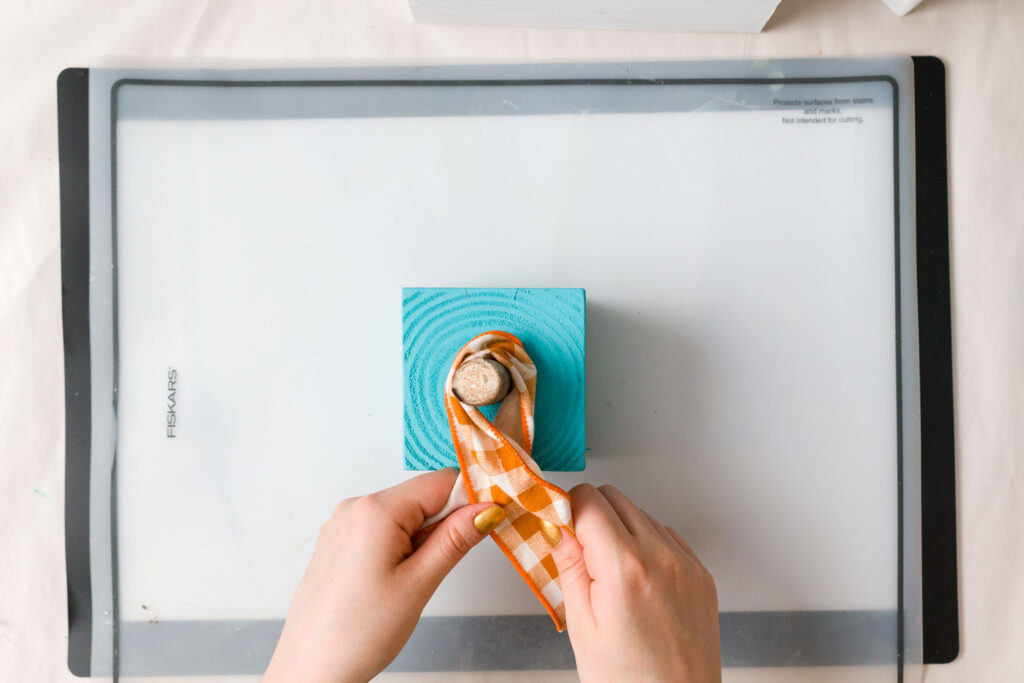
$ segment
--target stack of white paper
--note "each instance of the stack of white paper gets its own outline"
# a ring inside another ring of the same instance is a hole
[[[781,0],[409,0],[415,21],[427,23],[467,23],[529,25],[618,29],[755,33],[761,31]]]

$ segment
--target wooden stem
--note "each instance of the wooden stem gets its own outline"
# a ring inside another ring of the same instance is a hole
[[[508,394],[511,384],[511,379],[506,368],[493,359],[475,358],[463,362],[456,370],[453,379],[453,390],[457,397],[465,404],[476,406],[488,405],[499,402]]]

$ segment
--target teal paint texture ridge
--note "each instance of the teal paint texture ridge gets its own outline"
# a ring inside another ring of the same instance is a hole
[[[444,384],[457,351],[474,336],[492,330],[504,330],[519,337],[538,370],[535,422],[536,435],[533,456],[542,469],[550,471],[579,471],[585,468],[585,290],[569,288],[403,288],[402,295],[404,405],[404,468],[408,470],[430,470],[457,465],[444,405]],[[481,410],[491,419],[497,406],[487,406]]]

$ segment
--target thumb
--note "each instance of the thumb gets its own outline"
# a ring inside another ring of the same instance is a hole
[[[584,614],[589,615],[591,611],[590,592],[592,581],[584,560],[583,548],[572,532],[562,533],[562,541],[550,550],[559,574],[559,581],[563,595],[567,614],[567,620],[571,623],[573,619],[572,614]]]
[[[490,530],[504,519],[505,514],[501,506],[491,503],[478,503],[464,506],[449,515],[432,530],[427,538],[402,564],[403,570],[409,573],[411,581],[423,589],[427,598],[434,592],[444,578],[469,551],[486,536]]]

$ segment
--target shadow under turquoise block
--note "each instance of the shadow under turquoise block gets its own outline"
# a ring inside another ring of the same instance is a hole
[[[404,288],[402,292],[404,404],[404,468],[408,470],[430,470],[457,465],[444,404],[444,383],[457,352],[474,336],[492,330],[503,330],[518,337],[538,369],[535,415],[535,440],[533,456],[542,469],[550,471],[579,471],[585,468],[585,290],[567,288]],[[491,420],[497,405],[480,409]]]

